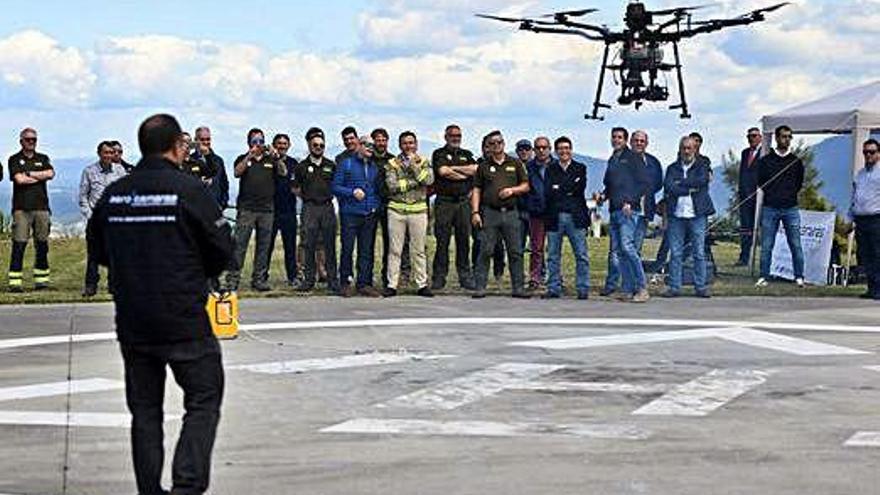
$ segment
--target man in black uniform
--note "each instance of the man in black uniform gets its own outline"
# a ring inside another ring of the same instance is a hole
[[[325,252],[324,260],[328,283],[328,290],[337,294],[340,288],[337,275],[336,256],[336,243],[337,219],[333,204],[332,183],[335,172],[335,163],[324,156],[326,144],[323,131],[318,128],[310,128],[305,136],[309,150],[309,155],[301,160],[295,167],[293,184],[294,192],[303,200],[302,220],[304,237],[303,241],[305,258],[303,279],[295,286],[298,291],[308,292],[314,288],[315,282],[317,244],[320,240]]]
[[[275,176],[287,177],[286,166],[274,150],[266,146],[264,135],[260,129],[249,130],[247,140],[249,147],[248,153],[239,156],[234,163],[234,174],[240,181],[235,232],[236,256],[236,264],[239,269],[230,272],[227,278],[227,284],[230,290],[237,290],[240,280],[240,271],[243,267],[251,234],[255,231],[256,242],[251,287],[255,290],[262,292],[271,290],[268,280],[269,254],[274,218]]]
[[[298,228],[297,209],[297,198],[292,189],[292,182],[294,170],[297,163],[295,159],[289,156],[290,140],[288,134],[276,134],[272,140],[273,147],[287,168],[287,176],[275,176],[274,215],[273,231],[269,248],[269,266],[271,266],[271,260],[277,236],[280,232],[283,247],[286,278],[289,286],[293,286],[297,279],[297,232]]]
[[[434,225],[437,244],[433,263],[432,290],[440,290],[445,288],[449,262],[449,241],[454,232],[456,247],[456,267],[460,287],[472,291],[475,287],[469,257],[471,229],[471,209],[469,197],[477,167],[473,154],[468,150],[461,148],[462,130],[457,124],[448,125],[445,131],[446,145],[433,152],[432,161],[435,177],[434,189],[436,194],[434,210]]]
[[[528,193],[529,189],[528,175],[523,164],[517,159],[506,154],[504,150],[504,140],[500,131],[494,131],[488,135],[489,155],[479,166],[474,179],[474,187],[471,200],[473,228],[480,230],[481,242],[476,278],[476,291],[473,298],[484,298],[488,277],[489,261],[499,240],[503,238],[507,251],[513,294],[515,298],[530,298],[524,287],[524,272],[522,250],[520,240],[520,222],[517,207],[517,197]]]
[[[23,262],[28,239],[33,235],[36,258],[34,268],[34,281],[35,289],[40,290],[48,288],[50,280],[50,270],[48,260],[50,224],[50,209],[46,183],[56,176],[48,156],[36,152],[37,134],[34,129],[26,128],[20,132],[21,151],[11,156],[8,163],[9,177],[13,184],[12,211],[12,249],[9,270],[9,288],[11,292],[21,292],[23,288]]]
[[[142,495],[169,494],[161,486],[164,453],[163,440],[163,405],[166,371],[168,365],[184,394],[185,413],[172,467],[173,494],[203,494],[209,485],[212,450],[219,420],[224,383],[220,346],[213,334],[206,310],[208,277],[216,276],[232,262],[232,245],[230,229],[217,206],[198,180],[180,173],[179,168],[188,152],[181,140],[181,128],[173,116],[156,115],[146,119],[137,133],[143,158],[131,174],[108,187],[95,209],[88,227],[89,249],[99,263],[109,267],[116,310],[116,330],[124,362],[127,404],[132,416],[131,436],[133,460],[138,491]]]

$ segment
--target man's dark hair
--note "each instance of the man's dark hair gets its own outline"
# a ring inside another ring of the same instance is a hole
[[[257,128],[253,128],[248,131],[247,137],[247,141],[250,142],[253,137],[258,134],[264,136],[264,132],[261,129]]]
[[[411,137],[417,141],[417,137],[415,133],[412,131],[403,131],[399,136],[398,143],[402,143],[405,138],[410,137]]]
[[[785,125],[780,125],[775,129],[774,133],[776,137],[780,136],[781,133],[786,131],[790,133],[793,133],[792,129],[789,126]]]
[[[101,141],[97,146],[97,153],[100,154],[102,149],[102,148],[107,147],[112,149],[114,145],[113,146],[113,141],[104,140],[106,141]]]
[[[307,132],[305,136],[307,142],[311,141],[315,137],[320,137],[321,139],[325,139],[325,136],[323,130],[317,127],[311,127]]]
[[[117,140],[109,140],[111,141],[106,141],[111,147],[122,146],[120,142]]]
[[[615,133],[619,132],[624,134],[624,139],[628,139],[629,137],[629,132],[626,128],[620,127],[613,127],[611,131],[611,136]]]
[[[496,136],[502,137],[503,139],[503,133],[499,130],[494,130],[489,133],[485,137],[484,141],[487,141]]]
[[[461,131],[461,127],[459,125],[455,124],[449,124],[445,129],[445,133],[447,134],[452,130],[457,130]]]
[[[571,147],[573,147],[573,143],[572,143],[571,139],[566,136],[561,136],[554,141],[554,148],[558,148],[560,144],[562,144],[566,143]]]
[[[760,129],[756,127],[752,127],[747,130],[747,133],[753,133],[751,132],[756,131],[760,133],[761,131]]]
[[[389,139],[389,134],[387,130],[383,128],[377,128],[372,131],[370,135],[372,139],[376,140],[376,137],[380,135],[385,137],[385,139]]]
[[[138,140],[141,153],[144,157],[156,155],[160,155],[173,149],[181,137],[182,129],[177,120],[172,116],[168,114],[156,114],[146,119],[139,128],[138,133]]]
[[[279,140],[282,139],[286,140],[291,143],[291,141],[288,135],[284,133],[277,133],[273,138],[272,142],[275,143]]]
[[[701,143],[705,142],[704,141],[703,137],[700,133],[696,132],[692,132],[687,136],[689,137],[697,140]]]
[[[878,148],[880,148],[880,142],[878,142],[878,140],[874,138],[870,138],[864,142],[863,146],[873,145]]]
[[[358,134],[355,127],[353,126],[348,126],[343,129],[341,133],[341,137],[344,138],[349,135],[354,134],[356,137]]]

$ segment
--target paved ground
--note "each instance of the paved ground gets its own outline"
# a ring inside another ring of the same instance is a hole
[[[212,493],[217,494],[691,494],[879,494],[880,414],[880,358],[880,307],[856,300],[733,299],[656,301],[642,307],[604,301],[518,301],[493,297],[477,304],[468,299],[447,297],[432,300],[294,299],[247,301],[242,305],[247,332],[224,345],[228,392],[216,451]],[[111,336],[112,307],[91,306],[0,307],[0,494],[60,494],[65,441],[66,337],[72,318],[79,340],[73,347],[73,383],[68,494],[134,494],[118,352]],[[167,434],[177,436],[181,395],[169,385]]]

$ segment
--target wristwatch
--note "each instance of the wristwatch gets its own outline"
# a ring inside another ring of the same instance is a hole
[[[30,178],[31,176],[31,171],[27,170],[26,172],[25,170],[25,176]]]

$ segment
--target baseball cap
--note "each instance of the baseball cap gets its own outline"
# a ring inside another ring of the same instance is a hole
[[[531,150],[532,146],[531,142],[527,139],[521,139],[523,140],[519,140],[516,144],[516,149],[517,151],[522,150]]]

